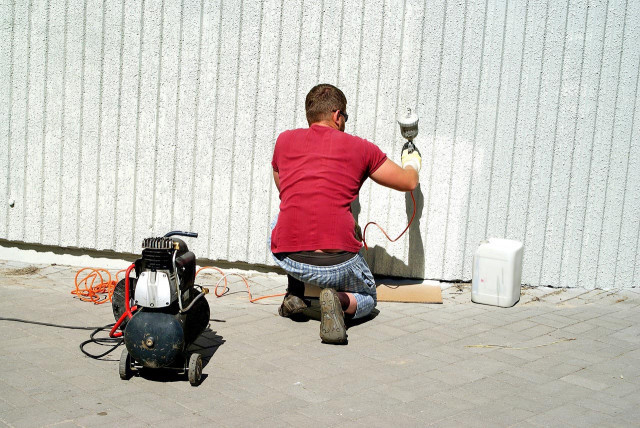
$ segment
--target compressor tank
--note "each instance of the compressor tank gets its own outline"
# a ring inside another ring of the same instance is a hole
[[[158,368],[174,365],[184,356],[186,350],[206,328],[209,322],[210,312],[209,304],[205,298],[199,298],[187,312],[180,313],[175,305],[163,309],[140,308],[127,323],[124,336],[125,345],[130,355],[145,367]]]

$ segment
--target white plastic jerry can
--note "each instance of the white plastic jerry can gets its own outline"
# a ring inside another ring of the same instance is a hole
[[[511,307],[519,301],[521,293],[522,260],[523,254],[523,244],[519,241],[495,238],[491,238],[487,241],[483,241],[478,248],[474,256],[472,278],[472,289],[471,298],[473,302],[478,303],[503,307]]]

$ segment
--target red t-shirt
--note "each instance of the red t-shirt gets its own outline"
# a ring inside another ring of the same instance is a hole
[[[336,249],[357,253],[363,244],[354,237],[355,222],[351,212],[351,203],[357,196],[364,181],[383,164],[387,157],[377,146],[368,141],[325,126],[313,125],[309,128],[285,131],[277,138],[272,161],[273,170],[279,173],[280,185],[280,212],[277,224],[272,233],[271,248],[273,253],[286,252],[309,251],[320,249]]]

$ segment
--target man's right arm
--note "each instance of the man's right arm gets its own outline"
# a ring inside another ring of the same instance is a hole
[[[370,176],[372,180],[381,185],[400,191],[412,191],[416,188],[419,181],[418,171],[411,166],[407,166],[403,168],[387,158],[383,164]]]
[[[278,190],[279,192],[280,190],[280,183],[279,174],[277,171],[273,170],[273,176],[274,182]]]

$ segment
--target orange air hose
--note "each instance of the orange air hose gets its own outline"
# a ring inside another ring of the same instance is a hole
[[[92,268],[86,267],[79,270],[74,278],[75,289],[70,292],[75,295],[82,301],[91,302],[95,304],[102,304],[111,300],[114,289],[118,281],[118,275],[126,270],[119,270],[115,276],[115,280],[112,280],[110,272],[104,269],[98,268]],[[88,272],[79,280],[80,274],[88,270]],[[100,281],[96,283],[97,279]]]

